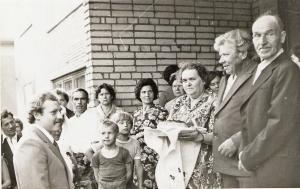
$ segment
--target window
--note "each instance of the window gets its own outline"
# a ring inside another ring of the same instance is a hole
[[[54,88],[60,88],[66,91],[67,92],[71,91],[76,88],[85,88],[85,70],[86,69],[71,73],[70,73],[65,76],[58,78],[54,80],[53,79],[53,84]]]

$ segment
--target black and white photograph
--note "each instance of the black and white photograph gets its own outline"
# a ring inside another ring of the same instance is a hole
[[[1,138],[1,189],[211,189],[234,188],[300,188],[300,0],[0,0],[0,73]]]

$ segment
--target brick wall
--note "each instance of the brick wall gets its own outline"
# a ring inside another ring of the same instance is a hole
[[[88,35],[87,39],[89,46],[88,54],[89,58],[86,72],[87,88],[91,89],[96,86],[104,82],[114,85],[117,93],[117,104],[124,107],[128,111],[133,111],[139,103],[135,98],[134,93],[134,89],[138,79],[151,77],[158,83],[160,92],[166,88],[166,83],[162,78],[162,72],[167,65],[174,64],[184,61],[196,61],[210,69],[216,64],[216,55],[212,46],[216,36],[231,29],[237,28],[250,28],[252,19],[252,0],[90,0],[85,3],[85,30]]]

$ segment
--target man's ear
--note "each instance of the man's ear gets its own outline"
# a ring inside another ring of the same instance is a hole
[[[244,52],[239,52],[242,59],[243,60],[247,58],[247,56],[248,52],[246,51],[242,51]]]
[[[41,114],[42,113],[36,112],[34,113],[34,117],[36,120],[40,120]]]
[[[280,40],[282,44],[285,42],[286,36],[286,32],[285,31],[281,31],[280,36],[281,37]]]

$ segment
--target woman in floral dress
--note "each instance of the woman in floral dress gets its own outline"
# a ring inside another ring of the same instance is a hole
[[[157,99],[158,93],[158,89],[155,83],[152,79],[141,79],[138,83],[135,90],[135,94],[137,99],[142,102],[142,107],[135,111],[133,115],[134,120],[133,127],[131,131],[131,135],[137,139],[140,143],[141,147],[141,161],[144,169],[143,180],[143,187],[147,189],[151,189],[156,188],[155,179],[155,169],[158,159],[158,154],[153,150],[146,145],[144,139],[144,127],[157,128],[158,121],[163,121],[167,119],[168,114],[167,110],[162,107],[158,105],[154,105],[153,100]]]
[[[194,170],[187,187],[188,189],[211,188],[220,188],[220,177],[212,171],[213,158],[212,155],[212,133],[214,121],[214,106],[215,96],[211,95],[205,88],[205,84],[207,75],[205,68],[198,64],[194,64],[188,63],[183,66],[180,71],[183,87],[186,93],[185,95],[178,97],[170,111],[170,114],[167,120],[181,121],[186,123],[188,127],[192,126],[196,126],[196,131],[192,133],[187,133],[178,136],[182,140],[193,140],[196,142],[201,142],[201,148]]]

